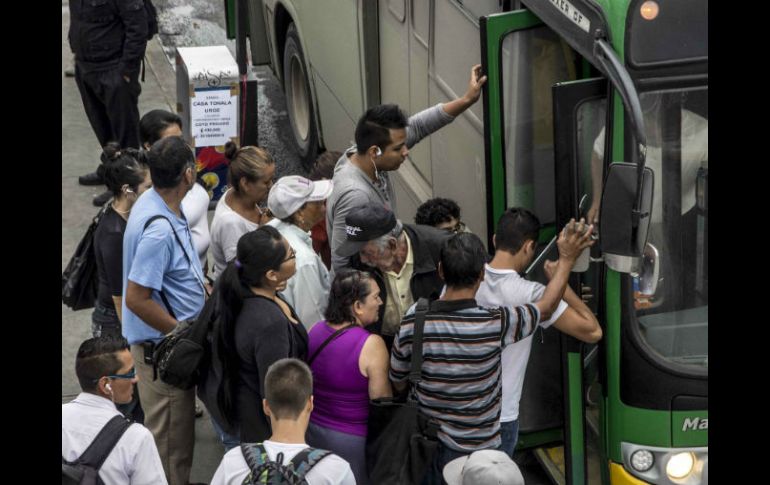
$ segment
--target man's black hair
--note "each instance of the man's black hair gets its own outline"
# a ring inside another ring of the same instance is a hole
[[[440,252],[440,261],[442,268],[444,280],[448,287],[461,288],[469,288],[474,286],[484,269],[484,265],[489,259],[487,252],[480,238],[473,233],[459,233],[446,240],[443,245]]]
[[[182,130],[182,120],[180,116],[174,113],[161,109],[157,109],[148,112],[140,118],[139,129],[140,137],[142,144],[146,144],[152,145],[161,138],[161,134],[170,126],[176,124]]]
[[[272,414],[277,419],[297,419],[305,407],[312,393],[313,380],[311,371],[305,363],[295,358],[285,358],[277,361],[270,366],[266,374],[264,386],[266,399]]]
[[[153,144],[148,154],[147,158],[152,180],[153,186],[160,189],[173,188],[177,187],[182,181],[184,172],[188,166],[192,166],[194,170],[195,158],[192,150],[186,143],[183,138],[176,136],[171,136],[159,140]]]
[[[537,242],[540,225],[539,219],[530,211],[523,208],[514,207],[506,210],[499,219],[495,235],[496,250],[504,250],[513,254],[519,252],[526,242],[530,240]]]
[[[130,349],[126,338],[109,335],[85,340],[79,347],[76,358],[76,374],[82,390],[86,392],[94,392],[97,387],[97,382],[101,377],[116,374],[123,365],[117,355],[118,352]]]
[[[363,154],[372,146],[377,146],[384,150],[387,145],[391,143],[391,139],[389,129],[401,129],[406,128],[408,121],[406,116],[396,104],[384,104],[369,108],[359,120],[355,132],[355,140],[358,153]]]
[[[453,218],[460,220],[460,209],[458,205],[454,200],[443,198],[434,198],[427,201],[418,207],[415,217],[415,223],[434,227],[438,224],[448,222]]]

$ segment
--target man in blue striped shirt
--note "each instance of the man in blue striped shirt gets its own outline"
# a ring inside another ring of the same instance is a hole
[[[556,308],[565,290],[571,269],[582,250],[594,244],[590,237],[593,227],[572,220],[561,233],[557,243],[560,255],[556,270],[541,299],[533,303],[515,307],[482,308],[475,302],[475,295],[484,277],[484,266],[488,256],[481,240],[471,233],[456,234],[442,247],[438,269],[447,286],[444,296],[431,303],[425,319],[423,343],[423,363],[420,382],[416,386],[416,397],[423,411],[439,423],[439,448],[423,483],[441,483],[441,469],[452,459],[483,449],[497,449],[501,444],[499,427],[501,388],[501,370],[500,357],[502,348],[530,335],[540,320],[548,319]],[[412,352],[415,306],[404,317],[392,350],[390,378],[398,392],[406,388]]]

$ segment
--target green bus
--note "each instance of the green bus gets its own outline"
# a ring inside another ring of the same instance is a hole
[[[518,451],[535,458],[554,482],[574,484],[708,484],[708,0],[243,0],[252,65],[269,65],[284,85],[293,134],[301,155],[311,161],[320,150],[349,147],[357,118],[370,105],[394,101],[411,113],[464,92],[469,66],[480,61],[488,78],[482,101],[414,149],[394,178],[400,219],[410,221],[417,206],[432,195],[453,198],[461,205],[467,226],[490,243],[496,221],[507,207],[522,206],[532,210],[545,226],[541,233],[542,255],[528,271],[527,278],[544,281],[540,261],[556,257],[552,238],[571,216],[599,220],[599,240],[570,284],[598,316],[605,337],[596,345],[584,345],[552,328],[535,334],[520,406]],[[231,33],[235,32],[235,1],[227,0]]]

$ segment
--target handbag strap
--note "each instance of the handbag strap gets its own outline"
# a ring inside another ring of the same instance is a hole
[[[412,343],[411,368],[408,377],[409,382],[414,385],[422,380],[421,371],[423,360],[423,343],[424,327],[426,315],[429,308],[429,304],[428,299],[423,297],[418,300],[415,312],[414,329]]]
[[[196,279],[202,288],[207,298],[210,295],[206,287],[200,279],[195,271],[191,260],[179,236],[175,230],[171,221],[166,217],[162,215],[155,215],[146,220],[142,233],[157,219],[165,219],[171,227],[172,232],[187,262]],[[162,290],[159,291],[160,296],[170,315],[175,319],[177,319],[166,296]]]
[[[307,362],[308,366],[311,366],[313,362],[323,349],[335,339],[340,335],[353,326],[352,323],[341,328],[336,331],[329,337],[325,340],[308,360]]]

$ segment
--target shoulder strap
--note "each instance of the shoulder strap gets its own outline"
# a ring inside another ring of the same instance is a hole
[[[300,479],[304,479],[308,472],[320,461],[327,456],[332,455],[331,451],[309,447],[299,452],[291,461],[293,468]]]
[[[421,369],[423,361],[423,343],[424,325],[427,312],[429,308],[429,303],[427,299],[423,297],[418,300],[415,312],[415,317],[412,344],[411,366],[408,378],[409,382],[413,385],[421,381]]]
[[[240,447],[244,458],[250,470],[251,483],[258,483],[259,477],[263,470],[264,465],[268,462],[267,453],[262,443],[241,443]],[[248,483],[245,480],[244,483]]]
[[[162,215],[154,215],[147,220],[143,228],[142,233],[156,220],[161,219],[165,219],[169,224],[173,234],[189,266],[202,288],[206,296],[209,296],[208,292],[203,282],[199,280],[197,275],[194,270],[192,262],[185,249],[184,245],[175,230],[171,221],[166,217]],[[178,320],[172,309],[170,304],[166,296],[161,289],[159,292],[161,298],[169,313],[173,318]]]
[[[176,240],[181,248],[186,260],[187,260],[189,265],[192,266],[191,260],[184,247],[184,245],[175,230],[174,230],[172,222],[166,217],[162,215],[155,215],[148,219],[143,227],[143,233],[151,223],[158,219],[164,219],[168,222],[171,227],[172,232],[174,235]]]
[[[117,415],[110,420],[102,429],[89,446],[77,460],[77,463],[87,465],[96,469],[100,469],[102,465],[124,433],[132,423],[122,415]]]
[[[317,357],[324,348],[340,335],[353,326],[351,323],[341,328],[336,331],[321,344],[316,350],[313,355],[309,358],[307,362],[308,366],[311,366],[316,357]]]

